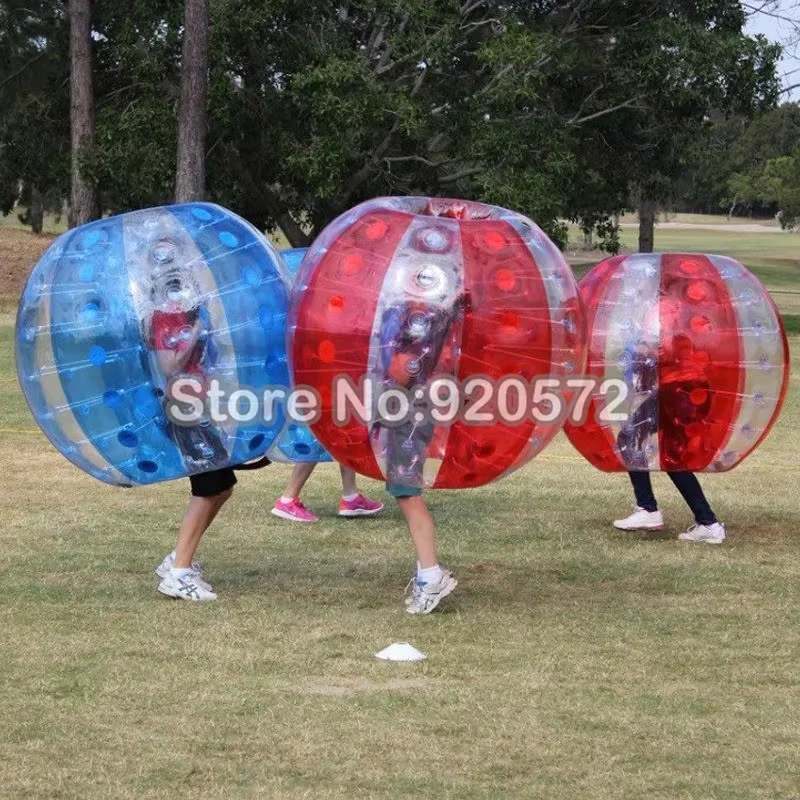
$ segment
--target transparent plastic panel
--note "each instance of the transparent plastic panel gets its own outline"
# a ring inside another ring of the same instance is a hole
[[[215,378],[227,393],[246,388],[258,398],[268,386],[288,386],[285,334],[288,305],[287,275],[275,251],[256,229],[235,215],[211,204],[194,203],[134,212],[94,222],[63,235],[35,267],[26,286],[18,312],[16,350],[20,383],[36,420],[59,451],[94,477],[120,486],[153,483],[238,464],[264,454],[284,424],[281,416],[265,420],[262,407],[242,422],[223,412],[213,421],[208,414],[208,387]],[[180,377],[189,377],[199,388],[196,399],[201,412],[195,424],[178,425],[165,414],[167,404],[176,399],[170,386]]]
[[[540,375],[565,375],[582,369],[584,319],[572,275],[552,244],[536,226],[504,208],[445,198],[411,197],[370,200],[331,223],[304,258],[292,299],[292,364],[296,384],[312,386],[322,397],[322,418],[311,426],[315,436],[336,460],[364,474],[416,487],[463,488],[485,485],[539,452],[561,424],[545,426],[537,439],[533,419],[509,425],[497,415],[489,425],[431,422],[429,413],[414,403],[434,404],[428,389],[435,376],[456,375],[463,400],[466,380],[480,376],[493,380],[511,377],[529,381]],[[331,382],[344,375],[354,383],[373,378],[379,393],[386,388],[410,391],[410,415],[395,431],[386,416],[341,424],[334,423]],[[522,234],[524,227],[541,253],[542,265]]]
[[[573,274],[563,255],[545,233],[532,220],[508,211],[503,217],[515,230],[533,258],[533,268],[538,271],[547,300],[547,307],[542,309],[538,316],[539,325],[549,324],[550,349],[549,364],[549,375],[564,382],[571,376],[581,376],[586,368],[586,337],[585,314]],[[562,427],[562,422],[549,423],[538,422],[531,430],[528,445],[505,474],[515,471],[532,459],[546,447]],[[570,402],[573,394],[568,390],[564,390],[565,401]]]
[[[281,463],[308,463],[331,462],[332,458],[317,440],[308,426],[291,420],[287,419],[285,427],[267,454],[270,460]],[[309,248],[293,248],[280,251],[280,255],[289,275],[293,279],[298,275],[303,259],[308,252]]]
[[[766,436],[779,415],[786,394],[788,375],[788,346],[779,313],[768,293],[759,280],[738,262],[725,256],[708,256],[726,283],[736,317],[742,354],[743,379],[740,392],[738,413],[728,428],[727,437],[712,458],[711,469],[718,471],[729,470],[742,461]]]
[[[738,262],[724,257],[682,253],[667,253],[610,259],[597,266],[581,281],[580,288],[588,313],[590,351],[588,372],[603,379],[622,376],[629,388],[629,399],[617,409],[627,412],[628,420],[621,424],[604,421],[594,412],[582,426],[567,426],[567,434],[574,445],[590,462],[604,470],[726,471],[734,467],[755,449],[777,419],[787,388],[788,350],[781,320],[764,287]],[[650,279],[658,274],[657,293]],[[643,274],[654,273],[643,283]]]
[[[317,240],[303,260],[300,274],[292,292],[291,358],[294,386],[313,389],[320,401],[321,417],[311,425],[312,433],[336,461],[370,477],[382,479],[383,475],[373,453],[369,427],[357,413],[345,422],[334,418],[334,395],[338,382],[349,381],[357,397],[364,397],[360,388],[369,371],[368,360],[381,289],[386,273],[413,217],[382,201],[369,201],[333,221]]]
[[[455,220],[415,216],[407,229],[386,272],[381,289],[371,338],[368,372],[379,392],[398,388],[411,396],[412,419],[393,425],[377,423],[373,429],[371,439],[374,454],[388,482],[421,488],[433,486],[442,464],[450,428],[435,425],[424,406],[431,381],[442,375],[455,376],[456,361],[451,358],[450,369],[442,369],[439,362],[449,342],[451,352],[460,346],[460,337],[452,338],[454,328],[458,330],[463,307],[463,264],[459,226]]]

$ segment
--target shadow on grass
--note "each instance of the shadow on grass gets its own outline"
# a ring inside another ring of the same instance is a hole
[[[784,314],[782,317],[787,334],[791,335],[800,334],[800,315]]]

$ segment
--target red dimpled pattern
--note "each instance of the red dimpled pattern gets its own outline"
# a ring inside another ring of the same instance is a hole
[[[618,408],[627,419],[615,421],[606,416],[606,398],[596,394],[590,404],[585,423],[565,426],[572,444],[595,466],[605,471],[645,470],[722,472],[734,468],[761,443],[779,416],[788,385],[789,363],[788,346],[780,315],[764,287],[744,266],[728,257],[681,253],[620,256],[602,262],[582,279],[579,286],[586,313],[588,333],[588,373],[600,380],[618,380],[627,391]]]
[[[355,419],[342,426],[336,424],[333,414],[333,378],[346,375],[355,385],[366,375],[372,330],[382,283],[393,254],[411,221],[409,216],[387,208],[378,208],[360,217],[348,227],[319,255],[304,292],[297,319],[297,333],[293,339],[292,352],[295,386],[308,386],[317,391],[321,401],[320,418],[311,428],[335,460],[365,475],[380,479],[382,475],[373,455],[367,428]]]
[[[291,326],[294,385],[314,388],[323,400],[321,417],[310,427],[335,460],[371,477],[430,488],[465,488],[483,485],[526,463],[551,440],[563,422],[540,423],[530,415],[520,423],[475,425],[464,421],[413,428],[401,443],[403,432],[381,433],[357,418],[342,427],[333,417],[331,381],[344,374],[354,382],[377,373],[386,385],[419,388],[441,375],[456,377],[462,389],[468,379],[478,376],[496,380],[515,375],[529,382],[540,376],[581,374],[584,358],[584,321],[576,284],[562,256],[537,225],[512,211],[476,203],[426,198],[387,198],[365,203],[333,222],[307,254],[294,294]],[[496,416],[496,394],[480,410]]]

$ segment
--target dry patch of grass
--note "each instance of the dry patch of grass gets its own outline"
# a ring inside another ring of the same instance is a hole
[[[14,310],[17,302],[31,269],[52,242],[55,237],[47,235],[36,236],[26,230],[0,226],[0,282],[0,312]]]

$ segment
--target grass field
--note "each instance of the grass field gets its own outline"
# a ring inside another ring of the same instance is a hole
[[[200,606],[170,602],[156,595],[153,568],[171,547],[187,493],[182,482],[128,492],[100,485],[68,464],[37,433],[16,385],[12,353],[13,317],[0,313],[0,454],[7,465],[0,483],[0,746],[0,799],[193,798],[508,798],[788,800],[800,798],[800,500],[800,359],[796,354],[789,396],[781,421],[759,451],[733,473],[703,479],[716,512],[728,525],[729,541],[722,547],[679,544],[675,536],[691,519],[664,475],[654,479],[669,525],[663,535],[628,535],[613,531],[608,521],[627,512],[632,498],[624,476],[595,472],[561,437],[528,467],[503,482],[472,492],[431,493],[429,502],[440,527],[442,559],[459,575],[460,585],[445,612],[414,619],[403,613],[402,590],[412,568],[411,549],[396,508],[372,520],[342,521],[333,516],[338,486],[336,469],[322,466],[303,499],[324,516],[318,526],[294,527],[267,514],[289,473],[282,466],[242,475],[234,497],[203,544],[201,555],[221,601]],[[799,237],[666,230],[658,234],[658,247],[732,253],[751,265],[773,290],[800,292]],[[393,641],[408,640],[430,657],[420,664],[382,664],[372,654]],[[800,312],[790,294],[775,296],[788,315]],[[384,496],[381,485],[362,481],[374,496]]]
[[[675,223],[695,225],[715,225],[735,226],[748,223],[778,229],[780,224],[776,218],[754,218],[735,216],[730,218],[725,214],[710,215],[679,212],[677,213],[660,211],[657,216],[657,224],[670,223]],[[629,213],[620,217],[620,224],[625,225],[631,225],[638,224],[638,216],[634,213]]]

